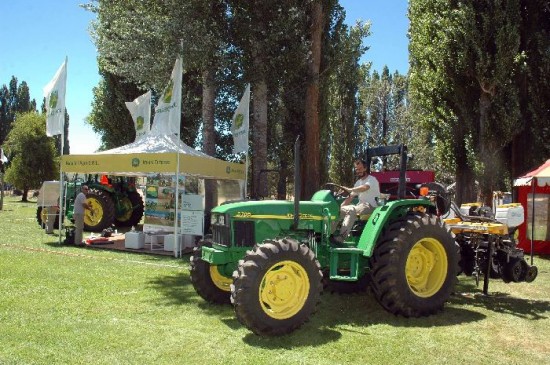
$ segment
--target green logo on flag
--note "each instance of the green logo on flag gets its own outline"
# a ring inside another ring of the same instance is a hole
[[[144,125],[144,120],[143,116],[138,116],[136,122],[136,129],[139,131],[143,129]]]
[[[235,118],[235,123],[236,129],[240,129],[242,127],[244,120],[244,115],[239,113]]]
[[[162,98],[164,103],[170,103],[172,97],[173,89],[173,80],[170,80],[165,90]]]
[[[139,158],[133,158],[132,161],[132,167],[138,167],[140,163],[140,162]]]
[[[49,105],[49,107],[52,109],[56,108],[58,100],[58,91],[56,90],[50,94]]]

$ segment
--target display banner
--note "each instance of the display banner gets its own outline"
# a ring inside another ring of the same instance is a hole
[[[161,96],[155,109],[155,115],[151,132],[160,135],[167,134],[165,135],[177,134],[179,135],[180,130],[182,87],[182,62],[181,58],[178,58],[175,63],[170,79]]]
[[[105,154],[83,155],[62,155],[62,172],[69,173],[103,173],[144,175],[148,173],[176,173],[177,157],[177,153],[133,154]],[[193,175],[208,178],[237,180],[245,178],[245,165],[214,159],[205,159],[205,157],[180,154],[180,171],[185,171],[185,175]]]
[[[248,84],[245,91],[235,112],[232,119],[232,123],[231,130],[233,137],[234,142],[233,153],[236,154],[242,152],[248,153],[249,143],[249,113],[250,91],[250,84]]]
[[[125,103],[132,117],[134,124],[136,136],[135,140],[137,141],[149,133],[150,128],[151,110],[151,91],[150,91],[136,98],[134,101]]]
[[[67,65],[67,61],[65,61],[57,71],[53,78],[43,89],[43,93],[45,98],[46,118],[46,134],[50,137],[56,135],[63,134],[64,130],[65,114],[65,97],[66,93]]]

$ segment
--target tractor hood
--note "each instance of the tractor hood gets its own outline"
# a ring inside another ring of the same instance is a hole
[[[333,221],[338,218],[339,210],[339,205],[328,191],[320,191],[314,195],[311,201],[300,201],[299,206],[299,213],[300,217],[298,227],[293,227],[294,219],[294,202],[288,201],[273,200],[234,202],[215,207],[212,211],[211,221],[214,233],[226,230],[235,232],[234,239],[224,236],[214,234],[215,241],[224,241],[226,245],[231,241],[236,241],[239,245],[248,246],[258,242],[281,235],[292,235],[293,229],[304,230],[320,231],[324,221]],[[221,240],[215,240],[218,236]]]
[[[212,210],[212,214],[226,214],[237,219],[287,219],[292,220],[294,216],[294,202],[290,201],[274,200],[261,200],[259,201],[242,201],[220,205]],[[331,219],[335,219],[339,209],[339,205],[328,190],[323,190],[316,193],[313,197],[311,201],[300,201],[299,206],[300,220],[322,220],[323,210],[328,207],[333,217]]]

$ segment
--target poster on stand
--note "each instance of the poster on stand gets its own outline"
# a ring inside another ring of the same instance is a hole
[[[151,174],[147,176],[147,181],[145,195],[145,209],[144,232],[154,231],[174,232],[175,206],[175,198],[176,188],[175,175]],[[180,196],[183,192],[185,185],[185,176],[179,176]]]

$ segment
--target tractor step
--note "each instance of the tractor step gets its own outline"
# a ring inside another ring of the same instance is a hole
[[[349,281],[354,281],[358,280],[359,268],[359,257],[364,254],[364,250],[353,247],[339,247],[335,248],[330,248],[330,280]],[[340,267],[339,266],[341,262],[340,258],[345,258],[349,260],[349,275],[342,275],[339,271]]]
[[[359,279],[348,276],[337,275],[335,276],[330,276],[330,280],[342,281],[353,282],[357,281]]]

